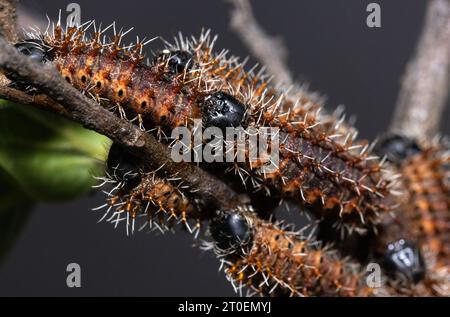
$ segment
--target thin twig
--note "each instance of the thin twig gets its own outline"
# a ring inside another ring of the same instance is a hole
[[[0,98],[4,99],[20,104],[27,105],[31,105],[41,109],[55,113],[61,114],[67,118],[71,118],[70,113],[63,107],[52,99],[47,96],[42,94],[36,95],[30,95],[26,93],[16,89],[5,86],[0,86]]]
[[[8,41],[12,42],[16,42],[18,38],[16,26],[16,13],[15,0],[0,0],[0,32]]]
[[[251,5],[248,0],[229,0],[234,6],[231,17],[231,26],[245,44],[251,51],[263,64],[267,69],[268,73],[274,76],[275,82],[288,86],[292,85],[294,81],[289,70],[286,66],[286,62],[288,54],[281,37],[272,37],[268,35],[258,23],[253,15]]]
[[[54,66],[50,64],[42,65],[31,60],[21,54],[2,38],[0,38],[0,68],[17,76],[46,94],[66,109],[72,120],[80,123],[87,128],[95,131],[106,136],[125,147],[129,152],[143,159],[148,167],[170,175],[176,175],[194,188],[199,196],[220,208],[233,208],[242,203],[242,197],[220,180],[196,166],[185,162],[175,163],[171,158],[169,149],[164,144],[160,143],[151,135],[141,130],[136,126],[125,120],[118,117],[83,95],[73,87],[62,79]],[[17,97],[19,94],[10,94],[9,97]],[[35,104],[36,100],[27,104]],[[21,101],[17,98],[14,101]]]
[[[408,64],[402,82],[402,86],[397,101],[395,113],[390,127],[391,131],[404,134],[410,137],[420,139],[433,137],[439,130],[440,121],[445,107],[447,95],[450,88],[450,0],[429,0],[424,26],[414,55]]]
[[[323,105],[326,101],[326,97],[315,91],[311,91],[307,83],[294,80],[292,74],[287,66],[287,61],[288,51],[281,36],[270,36],[258,22],[253,14],[251,4],[249,0],[226,0],[234,5],[231,14],[230,26],[241,39],[244,44],[250,51],[264,66],[266,70],[273,78],[273,83],[281,88],[285,88],[286,92],[293,93],[292,97],[297,98],[301,95],[306,96],[313,102]]]

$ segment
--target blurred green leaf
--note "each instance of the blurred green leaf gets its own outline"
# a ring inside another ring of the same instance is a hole
[[[86,129],[79,125],[53,114],[26,106],[14,104],[0,100],[0,166],[18,185],[21,191],[37,201],[57,201],[73,199],[89,191],[95,181],[92,176],[102,174],[104,162],[110,142],[108,138]]]

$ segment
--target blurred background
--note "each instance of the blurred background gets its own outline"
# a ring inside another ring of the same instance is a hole
[[[73,201],[35,205],[21,233],[0,266],[0,296],[28,296],[236,296],[222,272],[218,272],[219,264],[213,255],[192,247],[193,242],[189,234],[179,231],[175,234],[140,233],[127,237],[123,226],[115,230],[111,224],[97,222],[101,215],[88,210],[104,203],[104,195],[93,193]],[[296,78],[310,83],[310,87],[326,95],[328,110],[344,103],[347,114],[357,116],[356,124],[361,137],[373,139],[389,125],[405,65],[413,52],[421,28],[426,0],[378,1],[352,0],[277,1],[259,0],[252,2],[255,16],[269,34],[281,36],[289,51],[288,64]],[[82,21],[94,19],[107,25],[114,21],[125,28],[134,27],[130,41],[136,35],[151,37],[159,35],[169,40],[180,31],[186,34],[198,35],[204,26],[220,36],[215,48],[227,48],[234,54],[244,57],[250,53],[229,26],[231,4],[224,1],[199,0],[195,1],[130,0],[124,1],[79,1]],[[19,15],[22,24],[30,23],[30,17],[45,24],[47,14],[52,19],[56,19],[60,8],[64,19],[67,14],[64,9],[71,1],[21,0]],[[371,28],[366,27],[366,8],[369,1],[381,4],[382,28]],[[72,262],[80,263],[82,287],[69,289],[66,285],[66,265]],[[450,133],[448,110],[443,119],[442,133]],[[150,49],[161,47],[161,43],[149,44]]]

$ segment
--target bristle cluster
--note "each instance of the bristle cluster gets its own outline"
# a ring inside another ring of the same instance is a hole
[[[390,279],[386,280],[385,290],[392,296],[425,297],[434,297],[438,296],[442,297],[446,297],[450,296],[450,272],[448,266],[442,266],[437,259],[436,254],[428,249],[422,249],[424,256],[427,269],[426,275],[422,281],[415,283],[402,279]]]
[[[351,260],[341,258],[337,252],[329,247],[323,247],[317,242],[296,232],[289,231],[275,223],[265,222],[247,213],[245,216],[251,227],[252,233],[252,241],[249,247],[240,252],[218,250],[227,277],[237,291],[242,292],[243,287],[247,286],[251,294],[263,296],[369,296],[374,294],[375,290],[366,286],[365,277],[359,265]]]
[[[180,35],[173,44],[165,42],[165,47],[150,61],[144,61],[143,46],[151,41],[144,40],[127,46],[121,43],[128,32],[116,31],[115,23],[101,31],[93,22],[78,26],[69,26],[64,30],[59,23],[43,34],[28,34],[44,53],[45,62],[52,62],[67,81],[99,103],[151,133],[170,146],[177,142],[167,137],[173,128],[184,126],[194,130],[194,119],[201,120],[203,129],[215,124],[222,128],[239,126],[256,131],[263,127],[279,128],[279,163],[270,173],[260,168],[273,162],[264,158],[254,162],[247,150],[244,162],[230,162],[212,167],[206,163],[199,165],[234,185],[246,186],[251,199],[258,200],[253,190],[265,192],[272,200],[289,199],[313,212],[321,219],[328,218],[346,233],[354,231],[361,233],[380,229],[386,220],[388,231],[379,230],[378,242],[384,248],[394,240],[417,236],[421,248],[429,249],[437,255],[438,262],[422,282],[405,287],[417,294],[431,294],[438,284],[429,282],[434,273],[442,280],[442,271],[449,257],[449,155],[441,148],[430,148],[410,157],[397,167],[404,177],[402,189],[409,193],[406,205],[396,197],[400,194],[392,166],[374,154],[370,143],[357,139],[357,131],[340,112],[329,114],[322,111],[321,105],[296,88],[272,86],[263,68],[245,69],[245,64],[226,50],[214,53],[216,38],[204,31],[199,38],[185,38]],[[245,208],[236,212],[237,216],[222,214],[219,226],[213,227],[216,251],[224,266],[227,276],[238,291],[245,285],[254,293],[265,296],[287,295],[296,296],[367,296],[383,293],[398,294],[401,287],[395,277],[382,292],[366,286],[363,271],[359,264],[344,258],[335,250],[297,232],[293,232],[277,223],[263,221]],[[146,171],[134,166],[124,171],[117,165],[116,171],[122,173],[119,180],[113,173],[102,180],[113,188],[107,194],[106,212],[102,218],[117,225],[125,220],[127,229],[134,232],[137,219],[144,219],[141,229],[149,226],[165,231],[180,222],[187,229],[197,235],[206,209],[193,192],[174,177]],[[391,226],[391,213],[405,213],[395,219],[406,223],[400,231]],[[232,170],[237,176],[223,175]],[[88,37],[90,27],[95,31]]]
[[[400,168],[401,173],[404,175],[403,180],[409,196],[407,201],[403,207],[407,225],[411,228],[412,234],[418,238],[422,245],[427,247],[435,254],[442,265],[450,265],[450,186],[449,182],[450,176],[450,153],[444,144],[426,145],[421,152],[411,156],[401,163]]]
[[[92,22],[77,27],[72,25],[65,30],[58,24],[50,31],[32,36],[41,40],[49,57],[67,81],[102,104],[109,106],[144,129],[157,131],[159,137],[175,127],[182,126],[192,127],[193,118],[205,121],[205,104],[214,94],[221,93],[245,107],[245,113],[240,124],[246,128],[273,127],[280,129],[280,162],[275,172],[261,173],[259,163],[250,162],[231,164],[228,169],[236,172],[244,183],[258,189],[263,189],[269,194],[292,196],[304,205],[313,206],[318,214],[334,218],[347,229],[364,230],[377,222],[378,214],[392,210],[395,201],[392,197],[394,191],[394,177],[378,158],[371,153],[369,143],[356,140],[357,131],[344,121],[344,117],[322,113],[320,105],[299,90],[270,86],[270,80],[263,70],[255,67],[245,71],[245,63],[225,50],[215,53],[213,49],[216,39],[205,32],[198,38],[177,38],[174,44],[166,43],[166,48],[151,61],[145,63],[141,48],[148,42],[141,41],[125,47],[121,43],[126,32],[116,32],[115,23],[102,31]],[[105,30],[113,28],[112,39],[108,40]],[[92,37],[85,35],[91,26],[94,30]]]
[[[104,178],[104,183],[108,183],[113,188],[110,192],[106,192],[107,196],[107,203],[99,208],[95,209],[107,209],[100,221],[105,220],[113,224],[117,227],[121,222],[126,222],[127,233],[133,233],[136,229],[140,231],[146,228],[153,230],[157,229],[162,232],[172,229],[174,225],[179,223],[186,229],[197,236],[200,230],[201,221],[204,216],[202,212],[203,205],[191,195],[189,195],[189,188],[184,186],[177,178],[167,178],[163,179],[159,177],[153,172],[140,175],[139,182],[132,188],[128,188],[121,183],[114,180],[114,177]]]
[[[398,295],[417,296],[448,296],[450,287],[450,277],[448,273],[449,249],[450,210],[449,174],[449,166],[450,158],[446,142],[437,138],[431,142],[428,140],[420,142],[398,134],[388,134],[383,137],[377,148],[377,152],[384,154],[402,176],[401,185],[405,194],[399,201],[399,205],[392,214],[393,217],[381,217],[371,252],[378,255],[377,259],[391,264],[387,271],[392,275],[388,282],[390,288],[396,291]],[[401,241],[404,245],[396,250],[392,251]]]
[[[389,189],[393,184],[383,177],[382,164],[373,157],[369,157],[365,154],[355,155],[348,151],[351,145],[346,146],[336,143],[325,133],[321,133],[319,127],[314,132],[298,129],[288,132],[279,132],[282,139],[280,147],[280,162],[278,171],[268,174],[260,175],[266,183],[280,191],[285,195],[295,197],[302,203],[307,205],[321,216],[332,217],[343,224],[349,229],[369,227],[376,222],[379,214],[391,210],[394,203]],[[362,148],[366,150],[366,146],[361,145]],[[353,145],[355,148],[360,146]]]

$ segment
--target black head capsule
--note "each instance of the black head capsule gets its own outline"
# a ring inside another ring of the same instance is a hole
[[[249,246],[252,238],[252,232],[249,224],[243,215],[235,212],[220,212],[217,216],[212,219],[210,223],[210,232],[218,248],[222,250],[234,250],[239,253],[242,248]]]
[[[184,72],[184,70],[188,70],[192,65],[193,61],[193,55],[187,51],[183,51],[179,50],[180,51],[175,51],[170,53],[170,56],[168,62],[168,66],[170,71],[175,74],[179,74]]]
[[[38,39],[28,39],[23,41],[19,42],[14,45],[17,50],[21,53],[27,56],[31,59],[37,62],[44,63],[50,60],[49,52],[49,48],[45,45],[43,41]]]
[[[194,55],[186,51],[180,50],[173,51],[165,50],[161,54],[156,57],[156,62],[157,64],[162,62],[166,62],[166,67],[167,75],[172,76],[176,75],[181,74],[185,71],[191,69],[194,63]]]
[[[218,127],[224,131],[227,127],[236,127],[240,126],[244,117],[246,108],[245,105],[229,94],[222,92],[216,92],[204,98],[204,99],[201,103],[201,107],[203,114],[203,125],[205,128],[210,127]]]
[[[417,154],[421,152],[421,149],[417,142],[412,139],[400,135],[394,134],[390,134],[383,137],[378,143],[375,148],[375,152],[381,157],[386,155],[388,160],[393,163],[398,164],[408,157]]]
[[[50,56],[49,49],[42,40],[38,39],[29,39],[16,43],[14,46],[19,52],[27,56],[32,60],[40,63],[44,63],[50,60]],[[33,92],[34,90],[29,84],[23,81],[14,74],[12,73],[7,73],[6,77],[12,81],[12,87],[30,92]]]
[[[420,281],[424,278],[426,268],[424,260],[419,248],[412,243],[404,239],[400,239],[387,245],[387,251],[385,255],[385,260],[388,271],[392,274],[396,274],[397,273],[402,275],[412,282],[416,283]]]
[[[127,189],[131,189],[135,187],[139,184],[141,177],[140,173],[138,171],[138,163],[136,158],[127,152],[117,143],[113,143],[110,148],[106,164],[107,171],[110,176],[115,180],[123,184],[122,188]]]

